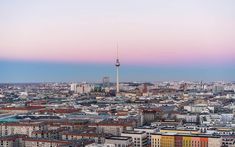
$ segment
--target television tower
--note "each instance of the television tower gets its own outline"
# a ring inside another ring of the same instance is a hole
[[[116,65],[116,95],[118,95],[120,91],[119,88],[119,69],[120,65],[118,51],[118,43],[117,45],[117,57],[115,67]]]

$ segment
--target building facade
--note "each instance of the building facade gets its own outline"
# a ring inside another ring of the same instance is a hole
[[[133,131],[129,131],[121,133],[121,137],[122,136],[132,137],[132,140],[134,144],[134,147],[147,147],[147,139],[148,141],[147,134],[145,132]]]
[[[221,136],[217,136],[201,134],[188,134],[170,133],[155,133],[157,134],[152,134],[152,142],[151,147],[221,147],[222,143],[222,139]]]

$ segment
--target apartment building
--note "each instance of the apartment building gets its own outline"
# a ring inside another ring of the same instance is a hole
[[[27,136],[32,137],[32,132],[38,130],[43,130],[47,129],[47,126],[44,124],[46,123],[40,122],[24,121],[22,122],[5,123],[0,124],[0,136],[7,136],[17,134],[29,135]]]
[[[42,139],[31,138],[27,138],[23,141],[25,142],[25,147],[57,147],[61,145],[71,144],[70,143],[69,141],[54,140]]]
[[[24,147],[24,139],[28,136],[24,135],[21,135],[17,134],[19,135],[4,136],[0,137],[0,147]]]
[[[142,131],[146,132],[146,133],[148,137],[148,144],[151,144],[151,134],[156,133],[157,133],[157,128],[155,127],[145,126],[141,126],[143,127],[134,128],[134,131],[144,132]]]
[[[106,137],[105,140],[105,144],[112,144],[116,147],[133,147],[134,145],[132,141],[132,137],[122,136],[112,136],[110,137]]]
[[[222,140],[221,136],[210,135],[202,134],[189,134],[171,133],[155,133],[157,134],[152,134],[152,140],[151,147],[220,147],[222,144]]]
[[[17,139],[13,136],[3,136],[5,137],[0,137],[0,146],[3,147],[17,147],[18,145],[17,140],[16,142]]]
[[[95,127],[99,133],[104,133],[111,134],[116,136],[120,136],[123,131],[132,130],[133,130],[135,126],[136,128],[136,122],[132,121],[102,121],[102,122],[95,124],[90,125],[90,127]]]
[[[92,139],[97,143],[104,143],[105,141],[105,136],[107,136],[107,134],[104,134],[98,133],[94,130],[75,130],[73,131],[66,131],[61,133],[62,139],[65,140],[72,140],[87,139]]]
[[[122,131],[121,136],[132,137],[132,142],[134,143],[134,147],[147,147],[147,139],[148,137],[146,132],[132,131],[125,131],[127,132],[123,132]]]

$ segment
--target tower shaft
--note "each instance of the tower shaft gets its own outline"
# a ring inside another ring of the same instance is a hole
[[[116,90],[117,94],[120,92],[119,87],[119,66],[116,66]]]
[[[118,54],[118,44],[117,46],[117,57],[115,67],[116,65],[116,95],[118,95],[120,91],[119,86],[119,70],[120,64]]]

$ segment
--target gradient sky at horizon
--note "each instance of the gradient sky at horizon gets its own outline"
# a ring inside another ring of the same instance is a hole
[[[129,81],[190,80],[235,80],[235,0],[194,0],[190,1],[186,0],[112,0],[88,0],[84,1],[80,0],[42,0],[38,1],[24,0],[19,1],[15,0],[2,0],[0,3],[0,63],[1,67],[0,78],[0,82],[71,81],[98,81],[103,75],[108,75],[113,78],[115,74],[113,65],[115,61],[116,53],[116,44],[119,44],[119,51],[122,68],[122,80]]]

